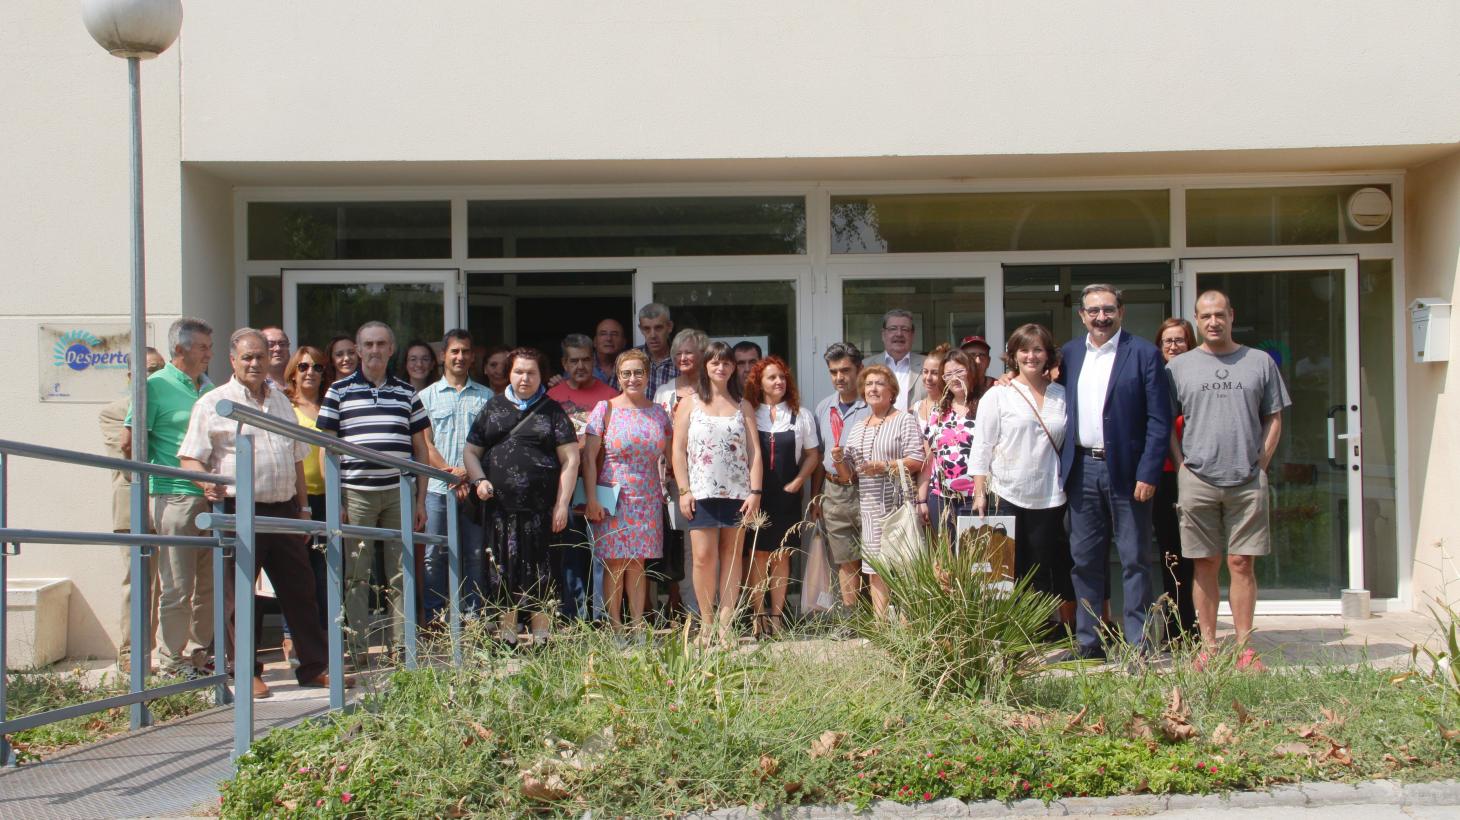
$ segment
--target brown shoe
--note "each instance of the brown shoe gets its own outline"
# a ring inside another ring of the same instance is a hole
[[[261,677],[255,676],[252,679],[252,695],[255,700],[264,699],[271,697],[272,693],[270,689]]]
[[[322,673],[311,681],[302,682],[299,684],[301,688],[330,688],[330,679],[328,673]],[[351,689],[355,687],[356,683],[356,678],[352,675],[345,675],[343,679],[344,689]]]

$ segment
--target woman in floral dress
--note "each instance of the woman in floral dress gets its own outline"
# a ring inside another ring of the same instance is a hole
[[[930,454],[919,476],[918,499],[919,512],[925,524],[936,527],[951,538],[956,531],[957,516],[972,514],[973,477],[967,466],[974,435],[977,402],[969,395],[968,384],[973,370],[971,360],[960,349],[945,352],[941,367],[944,391],[933,407],[922,431]]]
[[[623,394],[611,400],[599,402],[588,416],[584,449],[584,487],[619,487],[616,511],[610,516],[600,503],[596,492],[587,492],[585,515],[592,525],[594,553],[605,565],[603,599],[612,628],[620,635],[623,629],[621,600],[627,591],[629,614],[634,630],[643,629],[645,560],[662,556],[663,489],[661,466],[673,436],[672,424],[665,410],[645,396],[650,361],[642,350],[630,349],[619,355],[614,368]]]

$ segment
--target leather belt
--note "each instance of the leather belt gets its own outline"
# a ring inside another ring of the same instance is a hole
[[[1076,447],[1078,452],[1098,461],[1104,461],[1106,458],[1105,448],[1094,448]]]
[[[849,481],[843,482],[829,474],[825,476],[825,480],[830,483],[834,484],[838,486],[851,487],[853,482]]]

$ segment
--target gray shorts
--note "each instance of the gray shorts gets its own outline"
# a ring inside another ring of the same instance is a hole
[[[821,515],[829,551],[833,562],[839,565],[860,560],[860,508],[857,488],[855,484],[844,486],[825,480],[822,490]]]
[[[1189,559],[1217,557],[1225,553],[1235,555],[1262,556],[1271,552],[1269,516],[1268,482],[1265,471],[1261,471],[1245,484],[1234,487],[1218,487],[1205,482],[1183,466],[1177,472],[1178,495],[1177,508],[1179,516],[1182,556]]]

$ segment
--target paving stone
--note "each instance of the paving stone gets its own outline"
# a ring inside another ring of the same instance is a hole
[[[1308,802],[1307,797],[1300,786],[1295,784],[1286,784],[1273,787],[1270,792],[1274,800],[1274,805],[1294,807],[1306,806]]]
[[[1105,814],[1127,814],[1135,816],[1150,815],[1164,811],[1167,807],[1167,797],[1163,795],[1153,795],[1147,794],[1098,798],[1065,798],[1059,802],[1070,816]]]
[[[1063,816],[1064,810],[1051,804],[1046,804],[1040,800],[1031,798],[1012,802],[1007,809],[1009,814],[1019,816]]]
[[[1213,810],[1224,810],[1227,804],[1223,796],[1215,795],[1189,795],[1178,794],[1166,796],[1166,808],[1171,811],[1196,809]]]

